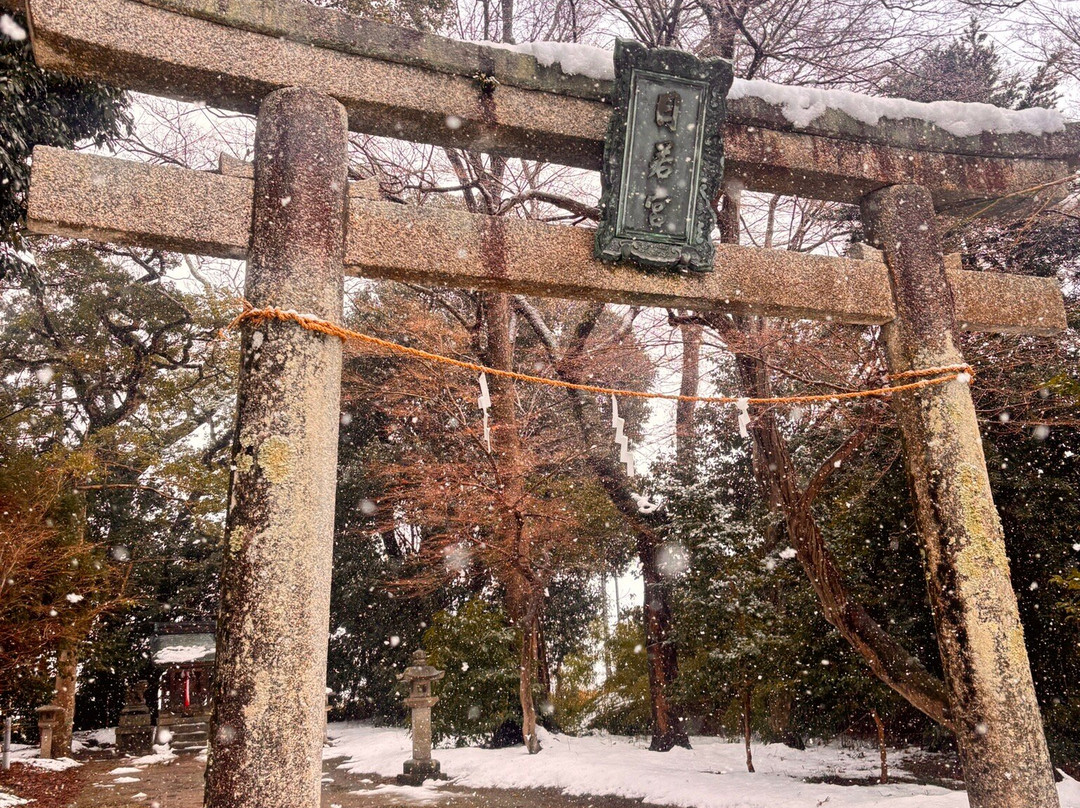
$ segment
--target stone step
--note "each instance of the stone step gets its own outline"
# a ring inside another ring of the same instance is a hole
[[[208,737],[208,733],[204,730],[200,731],[191,731],[179,733],[174,732],[171,737],[172,742],[188,740],[195,738],[204,738]]]
[[[210,714],[202,715],[195,714],[191,715],[160,715],[157,722],[159,726],[166,726],[190,724],[207,724],[210,720]]]
[[[174,734],[187,732],[198,731],[206,732],[208,728],[208,724],[201,722],[193,722],[188,723],[165,725],[159,725],[159,729],[166,729]]]
[[[159,731],[169,731],[169,744],[174,751],[186,751],[203,748],[207,745],[209,734],[209,728],[206,723],[198,722],[185,722],[159,727]]]

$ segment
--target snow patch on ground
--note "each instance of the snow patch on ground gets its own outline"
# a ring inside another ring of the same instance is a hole
[[[49,759],[41,759],[39,747],[35,745],[12,744],[10,755],[10,761],[48,771],[62,771],[81,766],[82,764],[68,757]]]
[[[52,759],[46,759],[35,756],[18,759],[20,763],[47,771],[57,772],[82,766],[82,763],[68,757],[64,757]]]
[[[1061,802],[1061,808],[1074,808],[1080,805],[1080,781],[1073,779],[1060,770],[1058,770],[1059,774],[1063,777],[1063,781],[1057,785]]]
[[[14,808],[14,806],[18,806],[28,804],[28,800],[17,796],[1,789],[0,790],[0,808]]]
[[[132,767],[140,767],[154,764],[170,762],[176,758],[176,754],[171,751],[167,746],[155,745],[154,749],[157,750],[154,754],[133,758],[128,761]]]
[[[107,773],[114,775],[120,775],[137,774],[143,770],[139,767],[129,766],[121,766],[110,771]]]
[[[687,808],[802,808],[822,804],[834,808],[967,808],[966,793],[933,786],[910,784],[844,786],[805,782],[806,778],[836,777],[863,779],[877,775],[878,752],[819,746],[800,751],[778,744],[753,746],[756,774],[746,773],[744,746],[715,738],[693,737],[693,750],[676,749],[663,754],[647,751],[648,740],[598,735],[579,737],[541,733],[544,749],[539,755],[529,756],[522,747],[494,750],[471,747],[436,750],[435,755],[453,784],[475,788],[555,788],[571,795],[610,795]],[[344,759],[338,767],[354,774],[375,774],[389,778],[401,772],[403,762],[411,757],[411,740],[405,729],[334,723],[327,728],[331,744],[324,749],[324,759]],[[1068,778],[1059,785],[1063,808],[1080,808],[1080,783]],[[895,750],[890,757],[894,767],[906,754]]]
[[[103,728],[103,729],[80,731],[73,734],[72,749],[76,753],[84,750],[89,747],[104,747],[115,746],[116,741],[115,736],[116,728]]]
[[[988,104],[945,101],[926,103],[894,98],[875,97],[847,91],[783,85],[763,80],[735,79],[727,98],[734,99],[754,97],[780,107],[785,119],[798,128],[804,128],[831,109],[842,111],[862,123],[877,125],[883,120],[915,119],[932,123],[952,134],[961,137],[989,133],[1005,134],[1024,133],[1038,136],[1064,131],[1064,118],[1057,110],[1038,108],[1017,111],[999,108]],[[578,43],[538,41],[512,45],[492,42],[478,43],[533,56],[541,66],[549,67],[558,64],[563,73],[584,76],[600,81],[614,80],[613,52],[602,48]]]
[[[422,786],[407,786],[388,784],[377,785],[374,789],[351,792],[356,794],[371,795],[380,795],[393,798],[406,803],[421,805],[431,805],[450,795],[436,791],[433,783],[429,781]]]

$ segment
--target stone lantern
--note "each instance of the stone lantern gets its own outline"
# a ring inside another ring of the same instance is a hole
[[[39,735],[40,733],[40,758],[49,759],[54,757],[53,740],[56,729],[64,720],[65,710],[60,706],[50,704],[37,708]]]
[[[426,653],[421,649],[413,653],[412,663],[398,679],[409,684],[410,691],[404,702],[412,711],[412,759],[404,763],[404,773],[397,776],[399,784],[420,785],[427,779],[444,779],[439,762],[431,757],[432,740],[431,721],[431,707],[438,703],[438,697],[432,696],[432,683],[442,678],[445,673],[427,664]]]

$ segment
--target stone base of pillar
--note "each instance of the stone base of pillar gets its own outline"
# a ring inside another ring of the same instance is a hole
[[[432,779],[438,780],[447,779],[446,775],[441,772],[441,764],[435,759],[423,760],[413,760],[405,761],[403,768],[405,773],[397,775],[397,784],[406,785],[421,786],[425,780]]]
[[[138,681],[129,687],[126,694],[125,705],[122,709],[116,731],[116,747],[120,754],[128,756],[143,756],[151,753],[155,735],[155,729],[152,724],[150,711],[146,703],[146,690],[149,684],[145,681]]]
[[[154,741],[156,729],[151,723],[149,710],[144,707],[145,713],[140,712],[122,713],[120,719],[120,724],[116,730],[116,748],[119,753],[126,756],[143,756],[151,753]],[[125,712],[130,708],[124,708]]]

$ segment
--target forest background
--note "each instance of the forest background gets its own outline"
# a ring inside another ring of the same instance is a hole
[[[793,744],[884,727],[891,742],[949,746],[947,709],[895,422],[881,401],[754,409],[748,437],[741,437],[734,408],[619,401],[643,474],[628,478],[614,445],[608,400],[492,378],[492,449],[484,441],[476,381],[469,373],[349,346],[344,381],[328,679],[333,717],[399,722],[404,718],[395,676],[421,645],[446,672],[436,717],[438,736],[468,743],[517,738],[539,751],[536,722],[571,733],[595,729],[648,735],[658,751],[689,743],[688,733],[717,733]],[[13,10],[0,27],[0,513],[0,711],[29,718],[56,691],[77,728],[115,725],[127,684],[154,677],[147,648],[156,623],[214,620],[238,361],[235,338],[221,334],[242,292],[242,264],[27,235],[23,227],[29,151],[35,143],[107,150],[149,162],[213,169],[219,152],[250,160],[254,122],[248,117],[118,91],[41,72],[33,65],[23,17]],[[359,15],[466,39],[511,42],[560,40],[610,47],[614,34],[734,60],[737,76],[929,101],[943,99],[1073,110],[1080,77],[1080,12],[1073,3],[840,0],[517,0],[326,0]],[[1080,377],[1077,373],[1080,215],[1076,194],[1021,221],[945,221],[947,246],[970,268],[1060,277],[1072,328],[1056,338],[965,334],[962,349],[979,373],[974,388],[994,494],[1002,518],[1037,690],[1055,761],[1080,763]],[[349,280],[347,325],[396,341],[496,367],[629,389],[762,396],[876,387],[885,368],[877,329],[577,303]],[[441,205],[587,227],[596,219],[597,177],[575,169],[353,135],[351,175],[401,205]],[[863,238],[856,208],[728,189],[719,204],[720,238],[772,249],[841,253]],[[639,606],[615,612],[608,582],[628,574],[644,584]],[[664,505],[643,514],[641,495]]]

